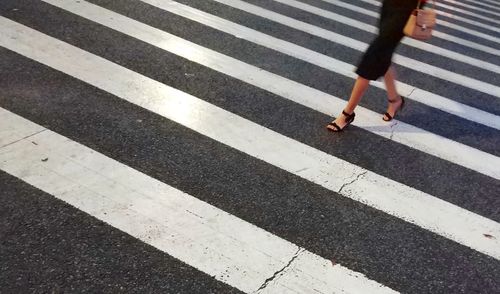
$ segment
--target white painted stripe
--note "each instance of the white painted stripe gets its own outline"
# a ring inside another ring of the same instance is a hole
[[[464,27],[459,25],[438,19],[437,20],[438,26],[442,25],[453,29],[468,33],[476,37],[479,37],[490,41],[495,42],[500,44],[500,38],[493,36]],[[370,16],[378,18],[380,13],[363,8],[338,0],[321,0],[330,4],[347,9],[352,11]]]
[[[0,149],[10,144],[12,144],[27,137],[42,131],[44,130],[44,128],[36,125],[30,124],[17,124],[15,120],[10,120],[13,118],[10,116],[5,116],[0,119],[1,123],[0,124]]]
[[[483,14],[478,14],[470,11],[445,4],[440,1],[436,1],[436,6],[451,10],[460,13],[471,16],[490,22],[497,24],[500,24],[500,20],[498,20],[492,17],[481,15]]]
[[[464,1],[475,5],[479,5],[485,7],[497,9],[500,11],[500,4],[499,2],[483,0],[481,1],[468,0],[464,0]],[[447,1],[452,3],[456,0],[451,0],[453,1]]]
[[[321,0],[323,1],[331,3],[335,5],[338,5],[335,3],[340,2],[343,4],[341,5],[346,5],[346,7],[344,7],[349,9],[348,6],[352,6],[360,8],[358,6],[350,4],[337,0]],[[450,3],[455,4],[468,5],[466,4],[461,3],[465,1],[462,0],[460,1],[450,0],[444,0],[444,1]],[[500,7],[497,7],[495,6],[482,3],[476,3],[482,5],[485,7],[488,7],[494,9],[499,9],[500,12]],[[432,3],[431,4],[432,6]]]
[[[442,33],[438,31],[434,31],[432,36],[464,46],[491,54],[495,55],[500,56],[500,50],[473,42],[460,38],[447,34]],[[374,5],[378,7],[382,5],[379,1],[375,0],[359,0],[366,3]],[[441,15],[450,16],[450,14],[448,13],[437,10],[437,14]],[[493,28],[498,29],[494,25]],[[423,43],[425,42],[420,42]]]
[[[456,22],[460,22],[469,24],[498,33],[500,32],[500,27],[484,24],[480,22],[463,17],[452,14],[451,14],[437,10],[436,12],[438,16],[444,16],[452,19]],[[439,22],[444,22],[438,18]]]
[[[490,3],[496,5],[500,6],[500,3],[498,1],[494,0],[482,0],[482,1]],[[467,2],[476,3],[482,3],[481,1],[467,0],[466,0]]]
[[[379,14],[379,13],[368,9],[338,0],[321,0],[324,2],[340,7],[353,11],[367,15],[378,18]]]
[[[334,265],[329,261],[185,193],[49,130],[39,133],[33,131],[32,136],[0,149],[0,169],[139,239],[200,270],[219,280],[246,292],[259,293],[301,293],[317,291],[321,293],[397,293],[392,290],[338,264]],[[25,134],[21,129],[43,129],[42,127],[0,108],[0,140],[9,140],[13,137],[23,138]],[[292,263],[262,291],[257,290],[276,272],[285,267],[293,259]]]
[[[500,3],[492,1],[480,0],[482,1],[466,0],[461,0],[465,2],[466,2],[483,7],[495,9],[500,11]],[[455,3],[458,1],[454,0],[445,0],[446,2],[451,3]],[[488,2],[490,3],[487,3]]]
[[[195,44],[157,29],[148,26],[115,13],[84,1],[70,3],[69,1],[64,1],[64,5],[58,6],[88,18],[120,31],[126,28],[126,33],[143,41],[151,44],[187,59],[193,61],[271,92],[298,103],[327,114],[333,109],[342,109],[345,103],[343,100],[271,73]],[[500,178],[500,172],[495,164],[500,164],[500,158],[484,152],[401,122],[396,123],[396,126],[382,122],[381,115],[359,106],[356,113],[360,119],[354,124],[371,132],[422,151],[442,158],[492,177]],[[426,92],[417,91],[411,88],[413,92],[411,97],[421,95]],[[455,111],[464,111],[461,107]],[[464,158],[463,154],[471,155]],[[397,129],[402,131],[396,134]],[[331,66],[337,66],[334,62]],[[306,51],[304,55],[310,54]],[[276,41],[271,39],[271,43]]]
[[[500,21],[482,16],[465,10],[460,9],[444,4],[443,4],[438,0],[437,2],[436,0],[436,5],[445,8],[471,16],[472,16],[485,20],[489,21],[496,22],[500,23]],[[380,1],[376,0],[361,0],[361,1],[372,4],[377,6],[381,6],[382,4]],[[463,16],[458,16],[461,17]]]
[[[499,2],[495,0],[483,0],[479,1],[471,0],[465,0],[465,1],[476,4],[480,4],[484,2],[487,2],[500,7],[500,2]]]
[[[495,11],[495,10],[483,8],[476,6],[467,4],[460,1],[444,1],[447,2],[447,3],[459,6],[468,10],[474,10],[479,12],[480,13],[485,13],[490,14],[492,18],[495,18],[495,16],[500,16],[500,12]]]
[[[467,33],[475,37],[477,37],[493,42],[500,43],[500,38],[493,36],[467,28],[457,25],[457,24],[438,19],[437,22],[437,26],[442,25],[457,30]],[[495,31],[499,31],[499,28],[489,26]]]
[[[436,14],[450,18],[458,22],[461,22],[469,24],[485,29],[495,32],[500,32],[500,27],[484,24],[480,22],[461,16],[456,15],[445,12],[444,11],[436,10]],[[378,7],[380,6],[380,3],[376,1],[372,0],[360,0],[358,1],[362,1],[366,3],[372,4]],[[441,24],[442,20],[438,18],[438,24]]]
[[[380,210],[500,260],[500,238],[492,239],[486,238],[483,234],[500,236],[500,224],[408,186],[398,183],[289,138],[192,96],[134,72],[104,59],[0,16],[0,45],[72,76],[123,99],[174,121],[221,143],[227,145],[344,196]],[[195,47],[186,47],[172,38],[161,42],[175,44],[180,49],[204,57]],[[491,161],[478,159],[485,167],[492,163],[497,180],[500,176],[498,158],[490,156]],[[412,135],[426,141],[426,134],[417,132]],[[451,153],[454,146],[447,145]],[[295,91],[296,87],[291,87],[288,91]],[[472,156],[470,152],[464,152],[460,155],[466,154]]]
[[[378,0],[359,0],[357,1],[362,1],[366,3],[369,3],[376,6],[382,6],[382,3]],[[477,2],[469,0],[465,0],[471,2],[475,4],[482,4],[482,2]],[[448,2],[455,3],[457,2],[454,0],[448,0]],[[465,1],[464,0],[460,0],[463,1]]]

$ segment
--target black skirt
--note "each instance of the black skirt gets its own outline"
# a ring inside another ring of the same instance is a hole
[[[403,30],[409,17],[418,4],[418,0],[384,0],[382,6],[379,23],[379,34],[372,42],[359,63],[356,73],[363,78],[370,80],[376,80],[385,74],[390,66],[392,61],[392,56],[402,38],[404,37]]]

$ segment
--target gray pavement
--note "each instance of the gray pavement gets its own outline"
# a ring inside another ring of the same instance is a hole
[[[107,92],[0,46],[0,107],[8,110],[191,195],[329,260],[333,260],[401,293],[500,293],[500,261],[365,204],[350,199],[196,132],[180,124],[125,101]],[[302,143],[492,220],[500,223],[500,181],[454,163],[382,137],[355,126],[337,136],[325,132],[324,125],[331,117],[229,76],[40,1],[0,0],[0,15],[187,93]],[[237,290],[182,262],[7,174],[0,172],[0,293],[116,292],[151,293],[233,293]],[[90,2],[315,89],[346,99],[353,82],[350,78],[134,0],[90,0]],[[398,120],[495,156],[500,156],[500,131],[412,100]],[[185,4],[355,65],[362,53],[213,1],[178,0]],[[402,82],[500,116],[500,99],[399,65],[398,71]],[[401,44],[398,53],[444,69],[499,86],[499,74]],[[245,0],[262,7],[368,43],[373,36],[366,32],[271,1]],[[431,44],[499,65],[498,57],[434,38]],[[385,91],[372,87],[360,105],[380,113],[385,111]],[[301,0],[306,3],[375,25],[376,19],[316,0]],[[444,32],[499,49],[499,44],[440,27]],[[375,11],[377,7],[355,0],[347,2]],[[478,30],[493,35],[492,31]]]

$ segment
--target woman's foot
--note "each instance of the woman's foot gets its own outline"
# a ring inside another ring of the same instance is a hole
[[[355,117],[355,113],[354,112],[350,114],[344,111],[342,111],[341,115],[340,115],[333,121],[327,125],[327,129],[330,131],[334,132],[338,132],[343,131],[343,129],[353,122]]]
[[[400,98],[396,100],[397,99],[392,100],[388,100],[389,102],[388,108],[386,113],[384,114],[383,119],[385,121],[390,121],[393,119],[397,112],[402,110],[404,106],[405,101],[404,97],[400,96]]]

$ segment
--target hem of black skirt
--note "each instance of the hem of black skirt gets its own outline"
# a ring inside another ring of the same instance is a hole
[[[367,80],[374,81],[378,80],[378,79],[383,76],[381,75],[376,76],[372,75],[369,75],[362,72],[357,69],[355,72],[357,75]]]

